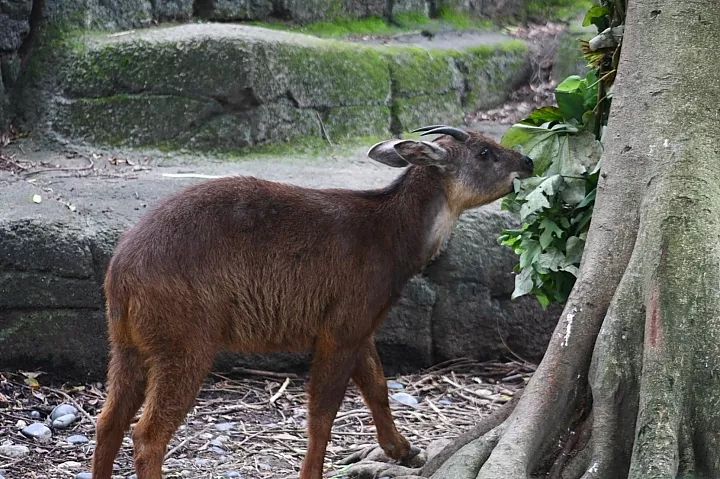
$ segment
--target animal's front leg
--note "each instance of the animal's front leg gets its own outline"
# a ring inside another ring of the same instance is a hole
[[[353,380],[359,388],[368,407],[371,411],[376,426],[379,445],[388,457],[398,460],[406,460],[417,454],[418,450],[411,450],[410,444],[396,429],[390,410],[387,387],[382,365],[372,337],[367,339],[365,343],[361,348],[352,375]]]
[[[332,341],[320,339],[316,345],[310,375],[308,418],[308,428],[309,438],[307,451],[299,479],[322,479],[323,465],[327,444],[330,438],[332,425],[345,393],[347,385],[357,357],[357,348],[340,347]]]

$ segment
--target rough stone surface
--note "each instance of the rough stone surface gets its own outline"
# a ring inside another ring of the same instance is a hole
[[[203,166],[175,161],[175,166],[154,166],[147,172],[140,172],[142,181],[114,177],[111,170],[106,178],[59,178],[51,182],[54,193],[39,204],[31,203],[32,194],[43,193],[42,184],[35,185],[0,172],[0,184],[7,185],[3,192],[8,201],[0,203],[0,273],[26,285],[25,290],[14,287],[11,279],[0,285],[0,296],[5,306],[0,307],[0,364],[7,368],[41,369],[59,377],[93,379],[104,378],[106,363],[105,319],[100,291],[104,271],[120,232],[136,222],[149,205],[197,179],[170,178],[162,175],[191,171],[212,175],[245,174],[317,187],[373,188],[389,183],[399,170],[364,161],[365,146],[350,158],[318,160],[314,163],[287,163],[259,160],[236,163],[208,163]],[[375,337],[388,373],[412,370],[462,355],[483,359],[511,356],[508,347],[519,356],[532,360],[540,358],[554,326],[556,311],[544,312],[532,298],[510,301],[513,284],[512,268],[517,260],[510,251],[499,246],[496,239],[502,228],[515,226],[515,220],[492,205],[463,216],[444,254],[411,282]],[[307,355],[244,356],[224,355],[219,365],[226,370],[238,364],[261,369],[292,369],[306,364]],[[40,285],[55,285],[43,293]],[[77,207],[74,212],[68,209],[67,202]],[[45,277],[45,283],[32,283]]]
[[[423,123],[460,123],[464,112],[478,105],[489,106],[501,102],[526,70],[528,62],[526,45],[499,35],[479,36],[475,41],[492,43],[483,47],[443,50],[407,45],[390,47],[324,40],[315,37],[248,26],[221,24],[200,24],[148,29],[120,36],[88,35],[68,41],[67,53],[48,74],[47,85],[59,85],[33,97],[38,111],[45,111],[41,121],[53,136],[99,144],[204,149],[235,149],[301,137],[377,135]]]
[[[0,456],[9,459],[18,459],[24,457],[28,455],[30,451],[28,447],[23,445],[16,445],[10,444],[8,445],[0,445]]]
[[[35,439],[40,442],[44,442],[49,440],[52,436],[52,431],[48,427],[43,424],[39,423],[34,423],[27,426],[20,431],[25,436],[29,438]]]

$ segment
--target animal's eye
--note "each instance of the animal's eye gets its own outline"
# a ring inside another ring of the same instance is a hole
[[[489,149],[487,148],[482,148],[480,152],[480,155],[484,157],[486,157],[488,155],[489,151]]]

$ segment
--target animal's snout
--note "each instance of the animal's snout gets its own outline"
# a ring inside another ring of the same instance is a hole
[[[534,168],[534,164],[533,160],[529,157],[528,156],[524,156],[523,159],[527,167],[532,171]]]

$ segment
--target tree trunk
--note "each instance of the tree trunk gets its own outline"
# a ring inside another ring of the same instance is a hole
[[[720,132],[720,6],[716,0],[630,0],[627,7],[626,26],[609,124],[604,138],[605,149],[596,205],[579,278],[563,312],[544,359],[507,420],[471,440],[465,435],[462,448],[452,444],[444,455],[411,474],[438,479],[487,479],[545,477],[568,479],[663,478],[720,478]]]

